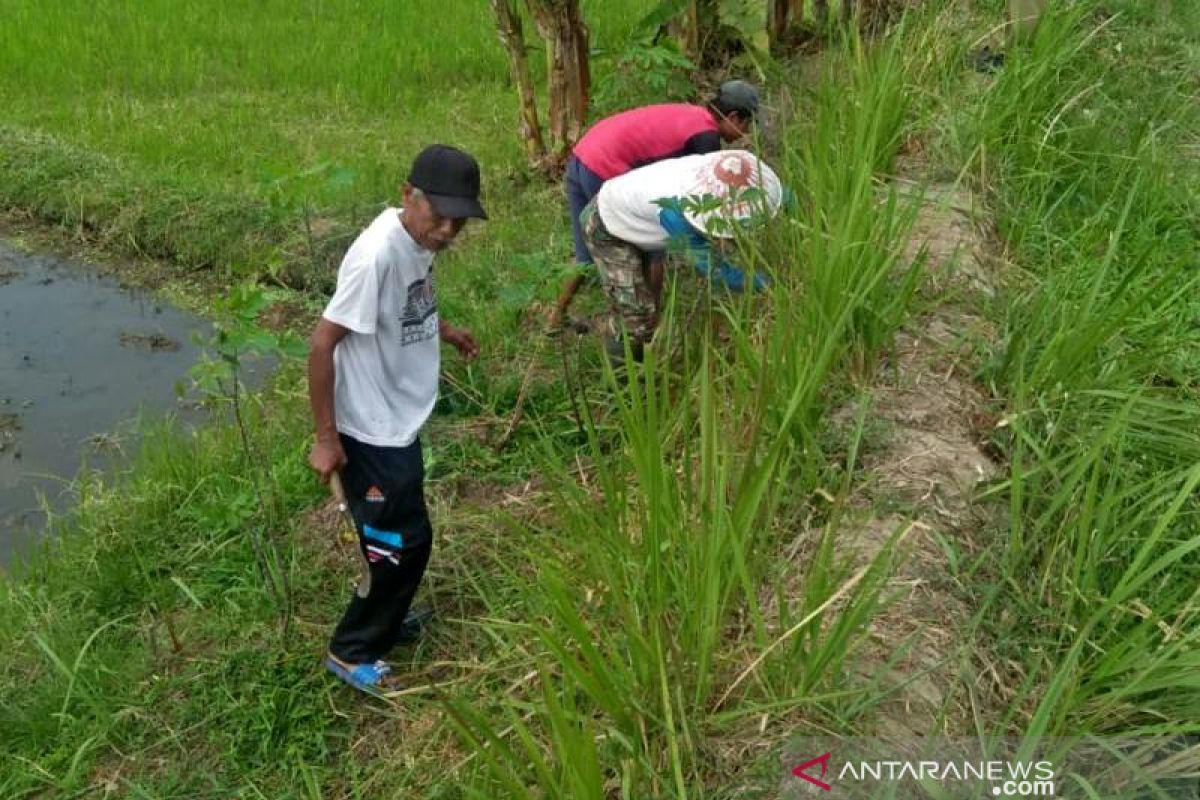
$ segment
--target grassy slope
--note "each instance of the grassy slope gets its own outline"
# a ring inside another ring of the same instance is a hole
[[[870,699],[842,673],[858,615],[871,613],[870,579],[828,627],[787,641],[726,701],[730,683],[791,624],[829,597],[849,575],[826,546],[812,552],[802,594],[782,612],[761,606],[760,590],[790,586],[775,557],[811,517],[811,491],[846,481],[835,469],[846,443],[823,438],[821,415],[829,390],[844,391],[848,367],[869,361],[906,310],[871,283],[888,270],[888,245],[903,235],[902,219],[876,207],[869,174],[893,156],[904,124],[927,124],[925,96],[954,110],[935,116],[949,170],[972,164],[1019,262],[1033,271],[1002,304],[1009,324],[987,375],[1014,423],[1006,447],[1020,467],[1007,488],[1014,514],[1010,548],[980,568],[981,603],[1000,598],[1018,612],[987,625],[1024,676],[1006,720],[1018,731],[1136,730],[1157,719],[1185,728],[1199,718],[1179,683],[1195,651],[1191,638],[1163,637],[1161,622],[1187,630],[1193,531],[1187,494],[1190,441],[1173,431],[1192,413],[1187,295],[1151,292],[1127,315],[1147,322],[1110,331],[1107,315],[1054,317],[1045,302],[1081,310],[1130,264],[1150,264],[1135,279],[1170,284],[1196,248],[1185,222],[1197,177],[1178,145],[1195,145],[1196,121],[1181,100],[1194,93],[1196,18],[1179,9],[1174,16],[1122,16],[1073,59],[1052,42],[990,83],[964,89],[949,41],[928,64],[887,51],[822,91],[801,88],[811,120],[787,127],[782,165],[801,193],[794,221],[769,241],[746,245],[757,263],[811,265],[756,310],[737,303],[712,316],[679,299],[689,332],[671,372],[659,375],[650,405],[588,389],[599,427],[581,439],[553,356],[532,393],[531,424],[504,457],[479,444],[471,431],[512,405],[522,344],[514,310],[565,247],[554,190],[518,187],[488,163],[495,221],[456,251],[443,286],[447,311],[489,333],[497,358],[471,371],[455,368],[444,414],[434,423],[431,495],[443,540],[430,585],[446,623],[436,638],[407,655],[413,682],[447,681],[444,699],[421,691],[393,705],[363,704],[316,673],[313,658],[342,601],[345,561],[307,531],[329,523],[294,515],[319,495],[304,467],[306,416],[301,392],[287,388],[250,404],[260,473],[242,463],[235,429],[222,425],[190,441],[157,433],[117,494],[91,489],[67,545],[3,591],[0,640],[10,655],[0,667],[0,788],[6,796],[86,790],[151,797],[416,796],[520,796],[532,784],[552,796],[587,797],[625,784],[633,797],[724,795],[742,767],[721,751],[764,712],[780,724],[855,730]],[[391,93],[386,72],[347,68],[350,103],[322,82],[330,104],[290,102],[277,85],[328,75],[277,55],[230,81],[270,97],[274,132],[244,134],[266,157],[234,152],[189,115],[163,133],[103,122],[105,99],[48,68],[40,96],[37,70],[5,84],[14,122],[45,128],[121,159],[118,179],[198,188],[198,197],[252,197],[294,213],[298,197],[337,207],[386,194],[388,169],[408,156],[381,150],[392,127],[422,141],[439,128],[415,113],[360,120],[380,144],[320,132],[319,119]],[[177,77],[129,75],[134,91],[118,107],[201,103],[227,142],[249,126],[224,113],[228,93],[199,91],[198,44],[180,36]],[[264,529],[277,540],[296,604],[289,641],[278,640],[277,614],[254,563],[247,533]],[[468,145],[512,165],[516,144],[491,132],[508,96],[490,89],[452,113],[480,114]],[[1113,120],[1161,132],[1140,167],[1133,214],[1109,196],[1139,138]],[[287,203],[245,166],[266,163],[294,176],[323,162],[354,169],[355,184],[340,187],[331,169],[284,183]],[[87,126],[34,97],[65,95],[82,99]],[[1177,580],[1157,581],[1148,564],[1175,546]],[[1070,375],[1047,359],[1057,350],[1073,354]],[[1148,343],[1163,343],[1161,360],[1134,358]],[[1066,102],[1105,75],[1091,102]],[[62,37],[47,35],[42,48],[53,64]],[[451,118],[441,97],[430,100],[432,118]],[[148,43],[138,25],[110,34]],[[1123,250],[1103,261],[1114,227]],[[260,487],[272,498],[269,513],[255,511]],[[550,747],[522,749],[521,731]],[[1120,609],[1147,606],[1142,623]],[[587,383],[603,380],[584,357]],[[498,735],[486,752],[469,744]]]
[[[1197,346],[1194,266],[1200,247],[1194,222],[1200,167],[1197,162],[1200,14],[1191,4],[1120,3],[1077,7],[1041,32],[1025,51],[1011,55],[1003,73],[960,129],[971,137],[970,170],[991,199],[999,230],[1019,267],[1000,317],[1004,332],[982,376],[1004,397],[1007,428],[996,433],[1010,459],[1010,478],[996,492],[1008,500],[1010,527],[999,561],[997,598],[1018,611],[988,622],[1019,668],[1010,678],[1015,695],[1009,718],[1030,733],[1064,734],[1082,730],[1107,733],[1194,732],[1200,713],[1194,681],[1199,665],[1195,597],[1200,539],[1194,491],[1197,484]]]

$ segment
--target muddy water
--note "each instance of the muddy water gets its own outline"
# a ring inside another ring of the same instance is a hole
[[[162,412],[178,407],[175,388],[199,357],[192,333],[206,333],[210,327],[202,320],[132,291],[53,256],[24,254],[0,240],[0,567],[42,533],[46,520],[40,508],[39,493],[56,509],[68,509],[71,499],[67,484],[85,462],[89,468],[102,467],[132,445],[128,422],[141,411]]]

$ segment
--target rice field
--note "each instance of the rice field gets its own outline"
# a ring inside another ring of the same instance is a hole
[[[321,674],[318,659],[353,575],[332,515],[305,464],[310,426],[300,364],[285,364],[274,387],[241,401],[256,457],[248,461],[237,424],[223,418],[195,436],[155,425],[122,475],[81,481],[79,514],[62,521],[57,544],[0,584],[0,790],[4,797],[798,798],[792,767],[799,738],[1007,737],[1023,748],[1076,736],[1128,741],[1200,735],[1200,554],[1196,304],[1200,14],[1184,4],[1085,1],[1052,10],[1029,43],[1008,47],[997,34],[1003,3],[926,3],[875,40],[829,43],[815,61],[770,63],[764,88],[784,116],[760,144],[796,196],[779,225],[739,243],[740,258],[774,280],[765,296],[724,297],[681,274],[670,283],[662,330],[638,378],[613,375],[589,337],[543,341],[535,305],[552,297],[570,244],[558,188],[522,175],[512,90],[485,3],[255,3],[1,3],[0,78],[0,201],[58,222],[85,221],[119,251],[127,205],[166,198],[214,225],[207,238],[179,226],[158,238],[169,257],[213,272],[213,284],[247,282],[316,315],[320,291],[282,289],[290,250],[277,244],[315,218],[359,219],[393,193],[398,170],[425,141],[455,141],[480,155],[493,221],[471,229],[446,262],[443,313],[481,334],[482,364],[447,363],[443,397],[426,438],[430,504],[438,536],[426,590],[441,620],[429,638],[397,655],[410,689],[387,701],[362,701]],[[626,46],[642,5],[596,1],[584,9],[599,49]],[[1059,779],[1057,796],[1129,797],[1128,774]],[[266,539],[290,595],[282,609],[253,549]],[[984,40],[1006,50],[1002,70],[977,73],[971,57]],[[523,418],[507,447],[494,446],[522,402]],[[1193,748],[1179,759],[1182,773],[1200,763]],[[601,307],[594,289],[580,313]]]

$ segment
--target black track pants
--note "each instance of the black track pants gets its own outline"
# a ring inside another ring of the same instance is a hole
[[[432,545],[432,531],[423,494],[424,472],[420,439],[403,448],[377,447],[340,435],[348,461],[341,473],[348,504],[357,526],[360,549],[369,566],[369,587],[361,587],[353,596],[331,639],[330,652],[339,659],[352,664],[369,663],[381,658],[395,645],[401,626],[426,569]]]

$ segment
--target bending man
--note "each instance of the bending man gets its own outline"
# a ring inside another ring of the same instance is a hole
[[[731,239],[739,229],[764,222],[776,214],[782,202],[783,187],[773,170],[748,151],[730,150],[667,160],[629,172],[606,183],[581,214],[586,242],[595,260],[610,306],[606,347],[614,361],[623,358],[625,350],[622,336],[628,337],[631,350],[637,360],[657,327],[666,251],[670,245],[682,250],[700,274],[734,292],[746,289],[745,273],[712,251],[713,239]],[[763,288],[766,282],[762,275],[755,275],[753,288]]]
[[[718,151],[723,142],[733,142],[745,136],[753,125],[759,106],[758,92],[750,83],[732,79],[721,85],[716,96],[706,106],[678,103],[638,107],[600,120],[587,131],[575,146],[566,166],[565,185],[573,233],[576,263],[585,266],[594,263],[584,238],[580,214],[606,181],[643,166],[666,159]],[[584,278],[578,274],[564,287],[550,323],[556,329]]]

